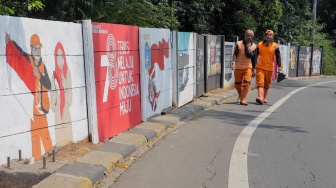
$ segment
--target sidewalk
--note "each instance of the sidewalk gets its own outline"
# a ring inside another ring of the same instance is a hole
[[[226,100],[237,95],[236,90],[230,90],[220,94],[208,94],[204,97],[199,98],[192,102],[180,108],[174,109],[167,114],[149,119],[149,122],[144,122],[114,137],[102,145],[86,155],[77,159],[74,163],[64,165],[56,169],[52,174],[36,185],[32,188],[43,188],[47,187],[51,188],[68,187],[93,187],[99,185],[99,182],[109,173],[115,173],[116,177],[121,174],[120,168],[125,169],[137,158],[142,154],[155,142],[165,135],[179,126],[179,123],[187,121],[197,116],[202,112],[221,104]]]

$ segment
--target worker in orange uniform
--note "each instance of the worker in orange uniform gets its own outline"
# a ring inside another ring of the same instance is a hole
[[[39,37],[37,34],[33,34],[30,39],[30,44],[31,54],[24,52],[21,47],[19,47],[17,43],[11,39],[10,35],[6,33],[5,37],[6,47],[6,53],[7,63],[15,70],[18,75],[22,80],[33,95],[34,96],[33,111],[33,119],[31,119],[31,130],[32,152],[32,156],[37,160],[41,158],[41,140],[44,147],[45,152],[52,150],[52,143],[49,131],[48,129],[47,114],[50,108],[50,103],[49,99],[48,92],[51,88],[51,84],[47,70],[41,56],[41,48],[43,47]]]
[[[236,89],[238,94],[238,97],[237,102],[241,104],[242,105],[247,106],[246,98],[248,94],[250,87],[252,77],[254,77],[253,70],[255,66],[256,56],[256,45],[253,41],[254,33],[252,30],[246,30],[245,33],[244,40],[239,41],[235,44],[234,51],[232,57],[232,66],[234,70],[235,84]]]
[[[265,33],[265,40],[261,42],[258,43],[257,48],[257,53],[256,74],[257,82],[258,94],[258,98],[256,98],[256,102],[261,105],[268,102],[267,100],[267,96],[272,80],[272,76],[274,68],[274,57],[276,57],[276,62],[278,67],[278,71],[281,71],[282,69],[281,59],[279,47],[277,43],[273,42],[274,34],[275,33],[271,30],[267,30]]]

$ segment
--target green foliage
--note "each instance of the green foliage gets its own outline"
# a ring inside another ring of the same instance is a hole
[[[169,28],[174,30],[194,32],[204,34],[225,35],[226,41],[234,41],[238,35],[241,40],[246,29],[252,29],[255,33],[254,41],[260,41],[264,39],[264,34],[265,30],[270,29],[275,32],[275,40],[283,44],[291,43],[291,45],[302,46],[309,46],[312,42],[312,13],[311,0],[197,0],[18,0],[14,1],[10,0],[0,0],[0,14],[52,20],[67,21],[74,21],[85,19],[90,19],[95,22],[101,22],[131,25],[135,25],[141,27],[164,28]],[[324,46],[324,54],[323,58],[325,74],[335,74],[336,34],[336,8],[334,5],[334,0],[317,0],[317,23],[314,27],[315,35],[315,46]]]
[[[29,0],[9,1],[2,1],[0,0],[0,14],[3,15],[10,15],[15,16],[30,17],[28,16],[31,12],[41,10],[44,8],[44,5],[42,1],[40,0]]]
[[[74,22],[78,20],[90,19],[92,13],[93,5],[93,0],[45,0],[45,7],[41,10],[36,11],[29,13],[29,17],[35,18],[52,20],[67,21],[72,21]]]
[[[261,1],[260,2],[260,6],[258,9],[258,15],[255,17],[257,25],[257,30],[256,35],[255,37],[260,40],[264,40],[264,35],[265,31],[269,29],[274,31],[275,33],[275,39],[277,39],[278,32],[278,27],[279,23],[281,23],[282,14],[283,14],[280,1],[278,0],[263,0]]]
[[[95,11],[93,16],[92,21],[131,25],[134,25],[142,27],[165,28],[177,29],[179,24],[177,20],[174,16],[174,12],[173,8],[168,5],[168,1],[161,1],[155,5],[149,1],[143,0],[131,1],[118,0],[114,1],[95,1]]]
[[[317,33],[315,36],[315,46],[318,47],[323,46],[323,68],[322,73],[325,75],[336,75],[336,50],[333,46],[333,42],[327,33]]]
[[[211,32],[212,25],[211,24],[212,15],[216,14],[217,12],[221,12],[221,8],[224,4],[219,0],[184,0],[182,1],[173,1],[173,6],[176,12],[176,16],[179,21],[181,24],[179,28],[178,28],[180,31],[195,32],[202,34],[209,33]]]

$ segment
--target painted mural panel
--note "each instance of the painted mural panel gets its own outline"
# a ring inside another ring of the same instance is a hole
[[[142,85],[141,90],[141,98],[142,120],[146,121],[148,117],[150,117],[154,115],[162,112],[162,110],[171,106],[172,106],[172,81],[171,50],[171,34],[169,29],[160,29],[144,28],[140,28],[140,47],[141,81]]]
[[[291,77],[296,77],[297,75],[296,76],[297,70],[297,65],[298,51],[298,47],[296,46],[292,46],[290,47],[289,56],[289,71],[288,76]]]
[[[312,75],[320,75],[321,73],[320,74],[321,68],[321,61],[322,49],[320,48],[314,48],[313,53],[312,71]]]
[[[289,60],[288,62],[289,57],[289,53],[288,49],[289,49],[287,45],[279,45],[280,52],[282,65],[282,70],[288,77],[289,64]]]
[[[87,130],[87,126],[85,86],[83,61],[83,54],[81,28],[81,24],[56,22],[14,17],[0,16],[0,33],[3,33],[3,37],[0,37],[0,75],[2,75],[0,82],[0,126],[3,131],[0,132],[1,151],[0,154],[0,163],[5,162],[8,155],[12,158],[17,158],[18,150],[22,150],[22,157],[26,158],[33,157],[39,160],[44,153],[50,151],[56,147],[64,146],[70,142],[75,142],[82,140],[88,136]]]
[[[300,45],[299,51],[299,55],[298,72],[298,76],[309,76],[310,67],[311,53],[311,47],[301,46]]]
[[[229,89],[227,88],[232,88],[234,85],[234,72],[232,68],[232,56],[234,48],[234,42],[226,42],[225,40],[224,51],[224,63],[225,67],[224,72],[225,73],[224,78],[224,88]]]
[[[205,77],[204,73],[205,69],[204,64],[205,66],[205,51],[204,47],[205,43],[205,37],[201,35],[197,35],[197,41],[196,50],[197,48],[196,54],[197,52],[196,59],[196,97],[198,97],[202,96],[205,92]]]
[[[123,131],[128,129],[140,123],[141,121],[140,86],[140,78],[138,44],[138,27],[134,26],[130,26],[113,24],[97,23],[92,23],[92,27],[94,48],[95,79],[96,85],[96,97],[99,141],[103,141],[112,137]]]
[[[206,38],[207,48],[206,50],[207,56],[206,62],[207,66],[206,70],[207,74],[206,83],[206,92],[213,89],[218,88],[220,87],[221,63],[222,65],[221,61],[222,43],[222,38],[221,36],[211,35],[207,35]]]
[[[178,73],[177,77],[178,91],[178,107],[182,106],[187,103],[191,101],[193,97],[193,93],[194,75],[193,70],[195,65],[195,61],[194,56],[196,46],[194,40],[193,33],[187,32],[178,32],[178,55],[177,59],[178,63]]]

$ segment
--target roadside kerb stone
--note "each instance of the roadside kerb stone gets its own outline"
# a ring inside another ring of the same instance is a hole
[[[170,115],[173,115],[179,119],[179,121],[183,121],[188,119],[192,114],[189,110],[187,110],[185,106],[181,107],[178,109],[174,109],[176,110],[172,111]]]
[[[90,179],[93,185],[95,184],[103,178],[107,170],[105,167],[91,164],[85,163],[74,162],[74,163],[66,165],[55,171],[56,173],[73,175],[79,177],[85,177]]]
[[[97,151],[93,151],[75,161],[82,163],[87,163],[95,165],[99,165],[104,167],[106,168],[108,172],[115,168],[115,164],[120,161],[122,160],[122,156],[120,154],[105,152]]]
[[[69,187],[84,188],[92,188],[92,183],[90,179],[89,178],[73,176],[73,175],[64,174],[54,173],[48,177],[32,187],[33,188],[65,188]]]
[[[217,98],[215,99],[214,97],[210,96],[205,98],[202,98],[201,102],[202,101],[207,102],[211,104],[210,106],[217,105],[217,101],[215,101],[219,99]]]
[[[134,127],[131,129],[125,132],[126,133],[132,134],[141,135],[145,136],[147,140],[146,140],[147,142],[151,140],[157,136],[157,132],[153,130],[147,129],[138,128],[136,125],[135,127]]]
[[[146,143],[147,141],[146,137],[142,135],[131,134],[127,133],[122,133],[118,135],[109,140],[109,142],[114,142],[126,144],[133,145],[135,145],[137,149],[138,148]]]
[[[179,122],[179,119],[177,117],[170,115],[172,114],[168,114],[163,116],[158,116],[154,118],[148,120],[148,122],[152,122],[156,123],[156,122],[164,125],[169,127],[175,125]]]
[[[218,105],[224,100],[225,100],[224,96],[222,95],[215,95],[208,97],[203,100],[207,100],[214,101],[216,105]]]
[[[144,129],[148,129],[151,130],[156,131],[157,135],[158,136],[159,136],[165,131],[166,127],[166,126],[160,124],[149,122],[145,122],[141,123],[142,124],[136,126],[136,127]]]
[[[134,145],[125,144],[114,142],[106,142],[101,146],[95,149],[94,151],[108,152],[113,153],[119,154],[121,155],[123,160],[124,160],[136,151],[136,146]]]
[[[202,100],[198,101],[197,101],[192,104],[200,105],[204,106],[204,110],[206,110],[211,107],[214,106],[214,103],[208,101]]]

